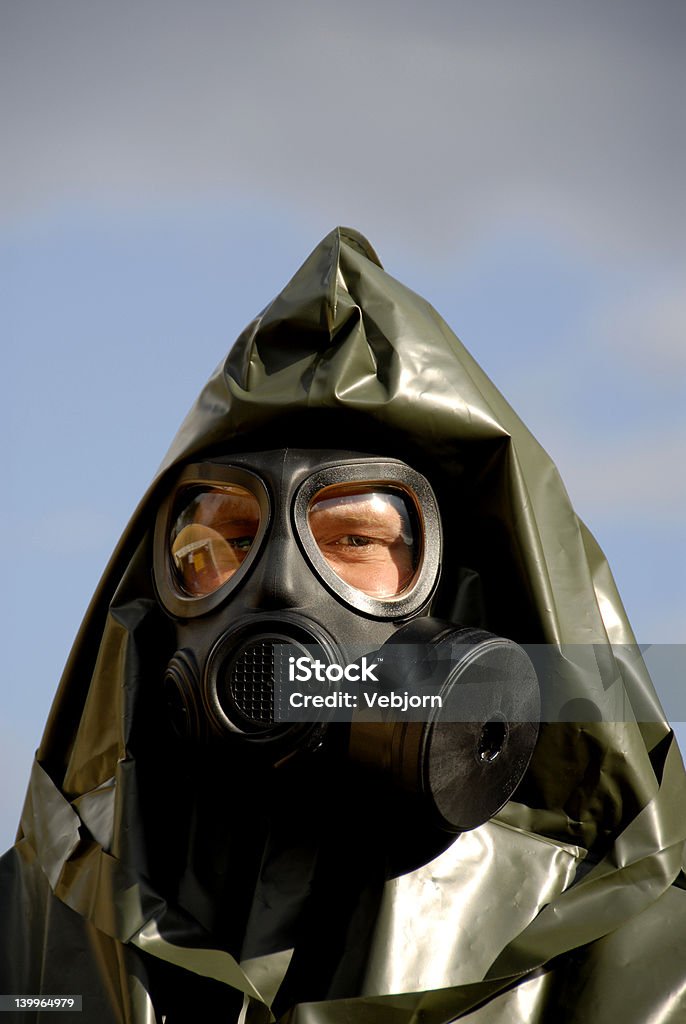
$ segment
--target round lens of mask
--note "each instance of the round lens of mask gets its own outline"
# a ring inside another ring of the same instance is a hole
[[[390,598],[401,594],[413,585],[420,562],[422,548],[415,502],[410,493],[400,487],[374,483],[332,485],[319,491],[309,503],[308,525],[316,545],[330,567],[342,581],[367,595],[378,598]]]
[[[260,507],[257,499],[249,490],[237,485],[223,485],[214,487],[193,487],[184,489],[180,494],[169,540],[174,577],[181,591],[192,596],[205,596],[213,593],[236,573],[247,556],[260,524]]]

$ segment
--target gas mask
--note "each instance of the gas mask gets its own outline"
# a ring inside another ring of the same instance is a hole
[[[525,652],[510,640],[428,617],[441,567],[441,524],[436,500],[427,479],[400,461],[345,451],[283,450],[214,459],[184,467],[160,508],[155,529],[154,572],[158,599],[175,624],[178,648],[165,673],[165,698],[177,733],[193,743],[221,745],[279,768],[295,758],[316,758],[332,745],[370,786],[380,786],[443,832],[456,833],[486,822],[510,797],[526,770],[538,734],[539,694],[535,672]],[[439,700],[417,719],[392,712],[368,722],[358,708],[351,711],[344,729],[324,710],[306,721],[278,720],[279,676],[289,663],[372,667],[372,677],[379,680],[377,697],[428,679]]]

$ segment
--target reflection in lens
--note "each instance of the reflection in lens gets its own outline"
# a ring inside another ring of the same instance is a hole
[[[372,484],[348,485],[325,487],[311,502],[308,517],[309,527],[317,546],[331,568],[344,582],[370,596],[381,598],[398,596],[414,582],[421,553],[421,540],[418,535],[416,506],[412,496],[401,488]]]
[[[172,563],[176,580],[183,591],[193,596],[204,596],[214,592],[235,574],[248,554],[260,523],[259,503],[253,494],[236,484],[218,488],[189,488],[182,492],[179,511],[175,520],[170,539]]]

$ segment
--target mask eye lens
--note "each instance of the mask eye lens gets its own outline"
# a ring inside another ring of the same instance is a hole
[[[237,485],[226,485],[209,488],[187,488],[182,491],[178,500],[169,542],[174,577],[179,588],[183,593],[193,596],[205,596],[213,593],[235,574],[248,554],[260,524],[260,507],[257,499],[249,490]]]
[[[412,495],[401,487],[372,483],[335,485],[321,489],[310,502],[308,513],[308,525],[316,545],[329,566],[341,580],[365,594],[378,598],[388,598],[400,595],[411,587],[417,575],[422,549],[416,502]]]

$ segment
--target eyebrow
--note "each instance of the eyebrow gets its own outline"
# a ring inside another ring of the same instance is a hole
[[[361,503],[356,505],[341,504],[331,499],[331,504],[322,502],[321,504],[310,509],[310,516],[315,517],[319,515],[334,516],[340,520],[350,519],[352,521],[362,518],[386,518],[389,511],[394,513],[399,518],[401,514],[391,505],[382,508],[374,507],[372,502]]]

